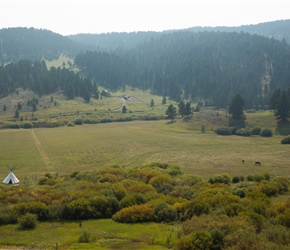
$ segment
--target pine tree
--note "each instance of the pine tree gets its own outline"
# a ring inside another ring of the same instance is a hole
[[[176,108],[171,104],[170,104],[167,109],[166,111],[166,115],[169,116],[167,117],[173,121],[177,114]]]
[[[166,96],[164,96],[162,100],[162,103],[163,105],[166,104]]]
[[[185,103],[182,101],[181,100],[178,106],[180,108],[178,109],[178,113],[183,117],[185,113]]]
[[[14,118],[19,118],[19,110],[17,108],[15,112]]]
[[[184,115],[190,116],[192,114],[191,109],[191,102],[187,102],[185,106],[185,110]]]
[[[283,91],[280,98],[279,99],[277,103],[277,108],[275,114],[276,118],[282,123],[286,123],[287,122],[289,117],[290,117],[290,104],[289,99],[287,95],[286,91]]]
[[[152,99],[151,98],[150,107],[154,107],[154,100]]]
[[[245,102],[241,95],[240,94],[236,94],[231,103],[229,109],[229,114],[231,114],[233,119],[239,119],[244,118],[244,114],[243,109]]]

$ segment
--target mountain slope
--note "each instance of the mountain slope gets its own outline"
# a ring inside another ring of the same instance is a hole
[[[218,107],[226,107],[235,93],[241,93],[246,100],[246,106],[250,108],[266,105],[273,91],[278,88],[284,89],[289,88],[290,46],[286,43],[256,35],[252,35],[248,33],[208,32],[198,32],[180,31],[166,34],[123,52],[118,51],[109,53],[99,52],[88,52],[76,56],[75,63],[80,68],[82,73],[109,88],[122,88],[125,84],[142,89],[151,89],[154,93],[168,96],[178,102],[181,98],[192,99],[204,99],[209,103]]]
[[[118,48],[125,49],[130,49],[136,46],[145,42],[148,42],[152,39],[156,39],[160,38],[164,34],[171,33],[181,31],[202,32],[206,31],[223,32],[239,32],[243,31],[251,34],[255,34],[279,40],[283,39],[290,44],[290,20],[280,20],[282,21],[267,22],[254,25],[245,25],[237,27],[194,27],[182,30],[169,30],[161,32],[137,32],[123,33],[125,32],[117,33],[89,34],[83,34],[71,35],[67,37],[74,41],[88,45],[92,46],[96,46],[98,50],[106,51],[110,51],[114,50]]]
[[[194,27],[186,29],[186,30],[195,32],[206,31],[213,31],[218,32],[216,31],[227,32],[246,32],[251,34],[255,34],[267,37],[268,38],[273,38],[282,41],[284,38],[286,42],[290,44],[290,20],[278,20],[280,21],[267,22],[254,25],[246,25],[235,27],[222,27],[224,26],[216,27]]]
[[[0,63],[2,64],[10,62],[14,62],[18,61],[22,59],[35,60],[40,60],[44,59],[51,60],[58,58],[62,54],[70,56],[74,56],[78,53],[85,49],[83,45],[77,43],[61,35],[52,32],[47,30],[43,30],[31,28],[9,28],[5,29],[0,29]]]

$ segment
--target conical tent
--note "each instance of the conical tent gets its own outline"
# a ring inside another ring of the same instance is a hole
[[[19,181],[12,171],[11,170],[5,179],[4,179],[3,183],[6,184],[15,184],[19,183]]]

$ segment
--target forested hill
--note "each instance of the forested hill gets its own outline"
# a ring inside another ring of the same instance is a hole
[[[234,27],[196,27],[188,28],[187,31],[198,32],[210,31],[223,32],[246,32],[251,34],[255,34],[263,36],[270,38],[273,38],[281,41],[284,39],[289,45],[290,43],[290,20],[278,20],[280,21],[267,22],[254,25],[246,25]]]
[[[68,36],[71,40],[92,46],[96,46],[98,50],[107,51],[111,51],[119,48],[124,49],[130,49],[142,43],[150,41],[152,39],[156,39],[166,33],[170,33],[177,32],[182,30],[166,30],[168,31],[158,32],[149,31],[147,32],[136,32],[124,33],[126,32],[116,33],[90,34],[82,34],[72,35]],[[235,27],[194,27],[183,30],[183,31],[200,32],[208,31],[221,32],[242,32],[264,36],[269,38],[273,38],[279,40],[285,39],[286,42],[290,44],[290,20],[282,20],[278,21],[268,22],[254,25],[246,25]]]
[[[83,50],[85,51],[84,45],[79,44],[73,41],[68,38],[50,31],[31,28],[9,28],[5,29],[0,29],[0,63],[2,64],[10,62],[16,62],[22,59],[27,59],[32,61],[45,59],[50,60],[57,59],[59,55],[64,54],[70,56],[74,56]]]
[[[118,32],[109,33],[95,34],[81,34],[67,36],[72,40],[90,46],[95,46],[98,50],[103,51],[112,51],[118,49],[130,49],[135,47],[138,45],[151,40],[151,39],[158,38],[165,32],[153,32],[147,31],[149,32],[128,32],[130,33],[122,32],[118,33]]]
[[[235,93],[240,93],[245,98],[247,107],[263,106],[269,103],[269,99],[276,88],[287,89],[290,83],[290,47],[287,43],[247,33],[209,32],[201,32],[197,33],[186,31],[181,31],[166,34],[142,44],[130,50],[123,50],[109,53],[105,52],[87,52],[76,56],[75,63],[85,75],[92,78],[99,83],[110,88],[120,88],[126,84],[143,89],[151,89],[154,93],[169,96],[178,102],[181,98],[192,99],[203,99],[218,107],[226,107]]]

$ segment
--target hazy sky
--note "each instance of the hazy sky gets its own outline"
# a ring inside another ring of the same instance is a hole
[[[117,0],[113,1],[89,0],[76,1],[68,0],[36,0],[32,1],[18,0],[0,0],[0,28],[17,27],[30,27],[47,29],[63,35],[82,33],[130,32],[133,31],[159,31],[171,29],[180,29],[197,26],[237,26],[286,19],[290,19],[290,0],[279,1],[245,0],[210,1],[206,0],[202,1],[194,0],[181,1],[149,0],[137,0],[131,1]]]

